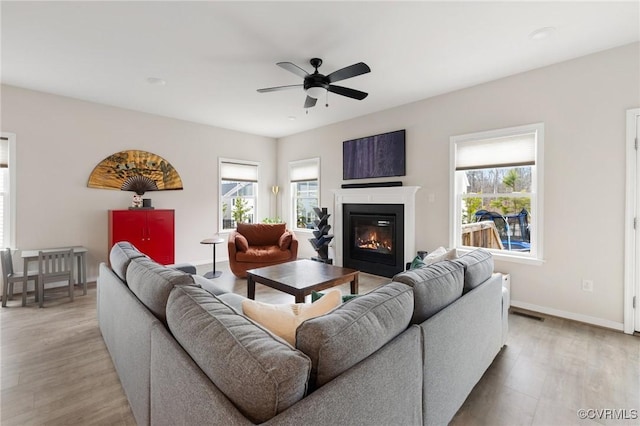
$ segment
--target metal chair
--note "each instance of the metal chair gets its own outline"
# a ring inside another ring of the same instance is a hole
[[[43,307],[44,299],[44,285],[48,283],[66,281],[69,283],[68,290],[71,301],[74,301],[74,258],[73,249],[68,250],[50,251],[39,251],[38,262],[38,286],[37,297],[39,297],[39,307]]]
[[[13,297],[14,283],[17,282],[23,283],[25,278],[25,273],[27,274],[27,280],[31,280],[35,281],[34,289],[36,293],[36,302],[37,300],[37,287],[38,273],[35,271],[31,272],[14,272],[11,252],[11,248],[4,248],[0,253],[3,274],[2,275],[3,284],[2,307],[6,307],[8,298]],[[22,306],[26,306],[27,286],[23,284],[22,295]]]

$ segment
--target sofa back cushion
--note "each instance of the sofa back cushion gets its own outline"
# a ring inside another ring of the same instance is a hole
[[[131,260],[140,257],[146,257],[146,255],[142,253],[134,246],[131,243],[124,241],[114,244],[110,251],[109,258],[111,268],[122,281],[126,281],[126,271]]]
[[[276,262],[283,262],[291,259],[291,252],[287,250],[281,250],[276,244],[271,246],[252,246],[245,252],[236,251],[236,261],[241,262],[263,263],[267,262],[271,263]]]
[[[263,224],[261,223],[257,224],[237,223],[237,231],[246,238],[250,246],[259,246],[278,245],[279,238],[286,230],[286,224],[283,223],[279,224]]]
[[[181,285],[187,285],[196,286],[191,275],[175,269],[168,268],[159,264],[148,258],[145,257],[132,259],[126,273],[126,280],[131,290],[137,297],[157,318],[166,323],[166,306],[169,295],[174,286]]]
[[[477,249],[462,256],[455,261],[463,266],[464,270],[464,292],[472,290],[491,277],[494,269],[494,263],[493,258],[490,252],[484,249]]]
[[[456,300],[462,295],[464,283],[464,268],[462,264],[455,261],[449,261],[445,260],[434,264],[400,273],[393,277],[393,281],[403,283],[413,287],[415,305],[413,315],[411,322],[414,324],[420,324]]]
[[[330,381],[375,352],[407,328],[413,312],[413,293],[411,287],[398,283],[390,283],[362,296],[351,300],[325,315],[305,321],[298,328],[296,334],[296,346],[311,358],[312,368],[309,383],[312,389],[319,387]]]
[[[216,297],[202,289],[183,285],[172,290],[167,307],[167,324],[176,339],[209,378],[245,416],[255,423],[265,422],[303,398],[306,392],[311,362],[304,354],[288,345],[231,308]]]

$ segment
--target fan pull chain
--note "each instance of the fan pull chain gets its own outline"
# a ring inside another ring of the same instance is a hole
[[[325,107],[328,107],[329,106],[328,101],[328,95],[329,91],[327,89],[326,92],[326,100]]]

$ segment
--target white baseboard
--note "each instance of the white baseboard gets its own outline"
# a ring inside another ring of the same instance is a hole
[[[616,330],[619,331],[623,331],[624,327],[623,323],[603,319],[561,310],[536,305],[511,299],[511,306],[562,318],[568,319],[593,325]]]

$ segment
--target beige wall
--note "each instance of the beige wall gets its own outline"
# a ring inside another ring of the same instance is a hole
[[[449,136],[540,122],[545,124],[544,246],[545,262],[541,267],[497,261],[496,269],[512,274],[512,299],[521,305],[572,318],[621,329],[623,318],[623,279],[625,152],[625,111],[640,106],[640,44],[636,43],[403,106],[281,139],[278,143],[278,182],[285,187],[288,161],[321,156],[321,205],[333,210],[333,190],[342,184],[342,141],[404,128],[407,133],[407,173],[403,184],[422,186],[417,195],[417,248],[429,250],[449,244]],[[581,290],[581,279],[594,280],[594,293],[588,293]],[[303,240],[301,254],[313,253]]]
[[[21,249],[73,245],[83,245],[89,248],[88,277],[96,279],[98,263],[107,259],[107,210],[128,208],[133,193],[87,188],[87,180],[95,165],[110,154],[127,149],[146,150],[162,156],[174,166],[183,180],[184,190],[146,193],[156,208],[175,209],[176,221],[176,262],[211,262],[211,246],[198,244],[218,231],[218,156],[261,162],[260,176],[266,183],[275,182],[276,148],[274,139],[146,114],[8,86],[1,86],[1,131],[16,134],[17,206],[17,247]],[[271,191],[265,184],[259,196],[258,218],[269,216]],[[220,260],[227,258],[226,246],[218,244],[217,253]]]
[[[176,261],[203,262],[211,257],[211,247],[199,245],[199,241],[217,232],[218,156],[260,161],[263,185],[259,198],[259,218],[272,215],[270,186],[276,182],[284,189],[279,198],[279,214],[285,218],[288,212],[287,162],[321,156],[321,204],[333,210],[332,190],[341,186],[342,141],[403,128],[407,130],[407,176],[402,179],[406,185],[422,186],[417,195],[417,248],[430,250],[449,243],[449,136],[539,122],[545,122],[545,263],[540,267],[497,261],[496,270],[512,273],[512,297],[516,304],[620,329],[622,322],[625,110],[640,106],[640,44],[636,43],[459,91],[281,139],[266,138],[2,85],[1,100],[1,131],[17,134],[17,248],[31,248],[80,244],[89,247],[89,278],[97,276],[97,263],[107,258],[107,210],[128,207],[131,193],[86,188],[87,178],[96,164],[111,153],[126,149],[140,149],[154,152],[171,162],[181,174],[185,190],[150,193],[155,207],[176,209]],[[305,235],[300,234],[300,256],[313,255]],[[594,280],[594,293],[581,291],[582,278]],[[226,258],[226,248],[218,246],[219,260]]]

